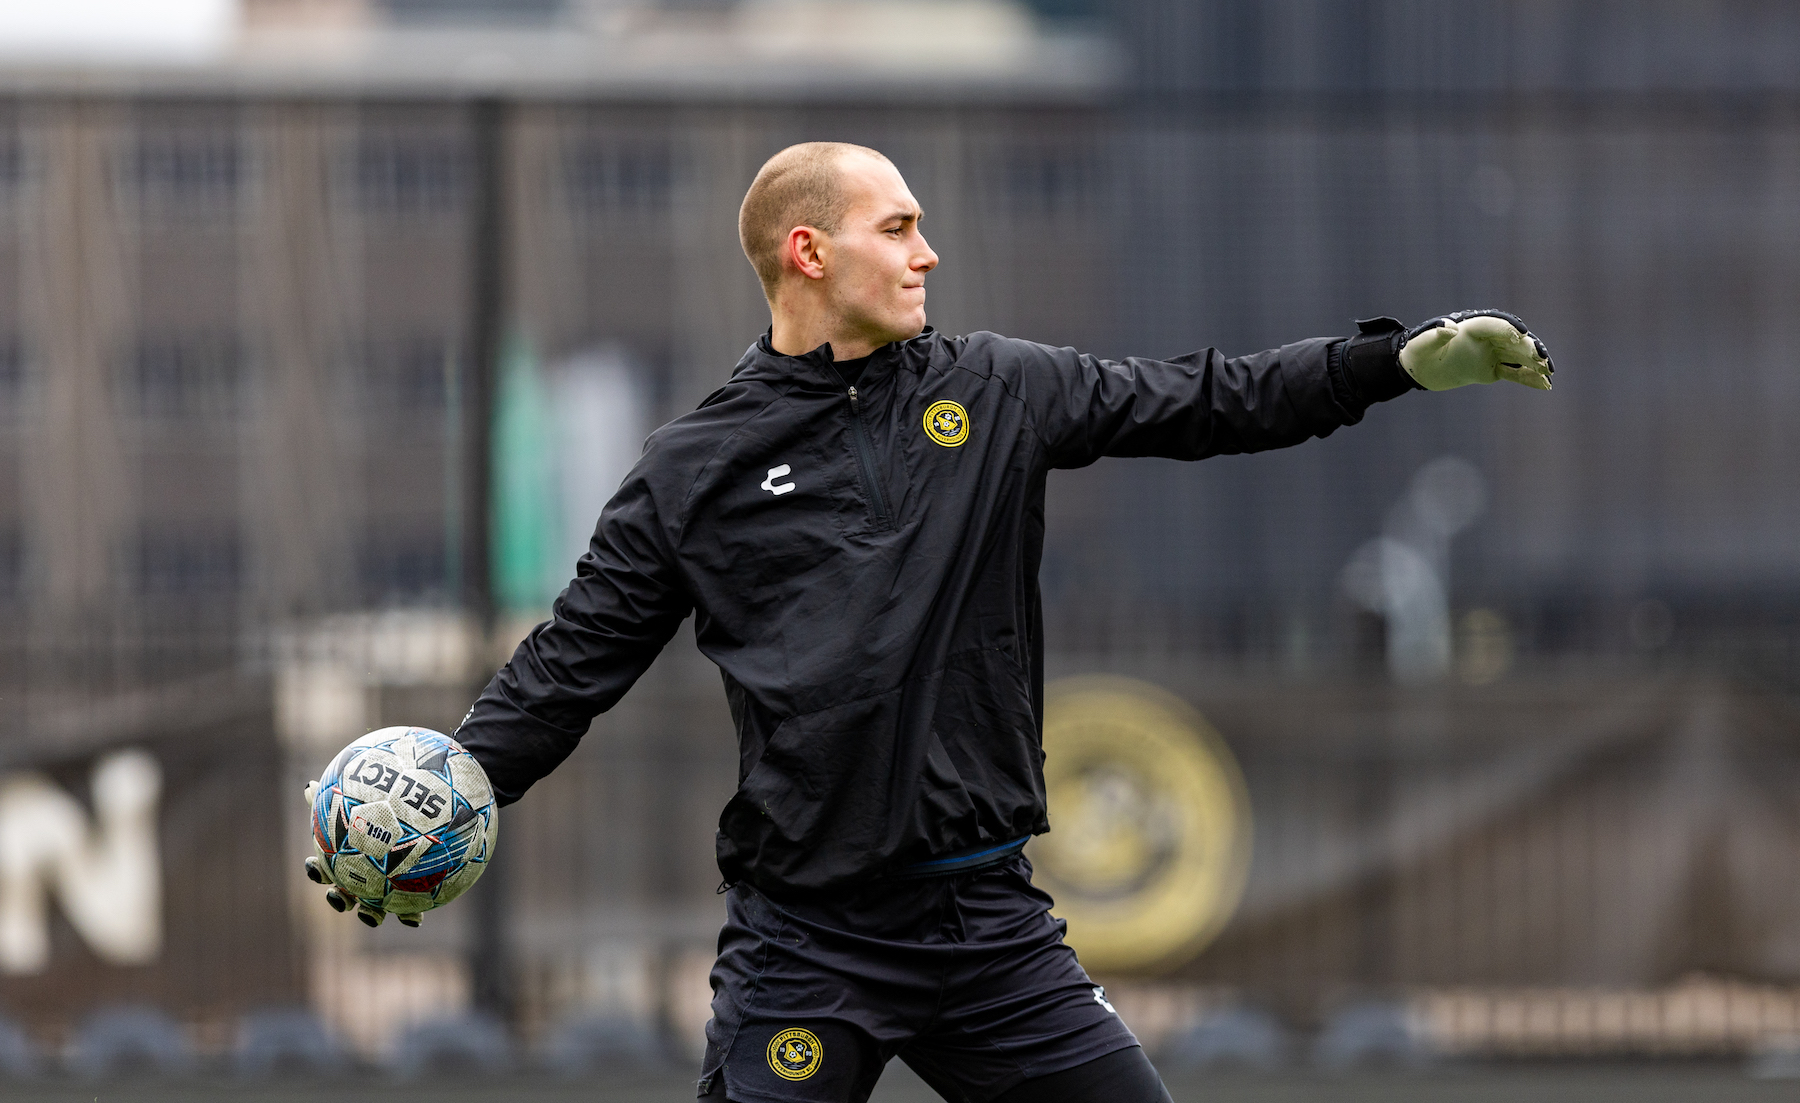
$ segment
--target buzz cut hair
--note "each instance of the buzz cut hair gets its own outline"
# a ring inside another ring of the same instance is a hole
[[[752,182],[740,208],[739,223],[740,244],[757,273],[766,296],[773,300],[783,267],[783,251],[790,231],[797,226],[808,226],[827,234],[837,233],[848,206],[838,165],[844,157],[857,153],[888,162],[888,158],[875,149],[843,142],[808,142],[786,147],[765,162]]]

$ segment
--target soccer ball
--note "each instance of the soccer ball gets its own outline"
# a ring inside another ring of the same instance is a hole
[[[422,727],[388,727],[366,734],[342,750],[325,770],[312,799],[313,834],[317,856],[342,894],[355,897],[363,906],[357,914],[373,926],[386,911],[416,925],[418,914],[450,902],[469,888],[485,869],[497,837],[497,809],[487,777],[477,761],[451,737]]]

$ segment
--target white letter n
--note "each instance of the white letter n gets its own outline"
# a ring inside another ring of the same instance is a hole
[[[161,772],[152,756],[134,749],[112,755],[97,763],[91,779],[96,822],[90,827],[80,803],[37,773],[15,774],[0,785],[0,970],[10,974],[40,973],[48,966],[49,946],[45,886],[53,887],[71,924],[101,959],[117,965],[145,964],[155,959],[161,949],[161,906],[157,811]]]

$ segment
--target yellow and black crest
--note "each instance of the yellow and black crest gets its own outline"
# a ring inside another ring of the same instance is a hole
[[[969,431],[968,415],[963,407],[954,401],[942,400],[931,405],[924,415],[923,424],[925,431],[930,439],[945,447],[958,447],[967,439]]]
[[[806,1079],[817,1071],[823,1060],[823,1048],[818,1036],[803,1028],[791,1028],[776,1034],[769,1044],[767,1052],[768,1063],[776,1074],[788,1080],[797,1081]]]

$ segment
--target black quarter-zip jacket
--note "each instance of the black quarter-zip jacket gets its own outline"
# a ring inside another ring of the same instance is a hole
[[[1313,339],[1234,359],[1210,350],[1171,360],[1107,360],[989,333],[949,337],[931,331],[876,351],[852,388],[834,368],[829,345],[797,358],[774,353],[766,336],[746,353],[727,384],[696,409],[656,431],[602,515],[573,581],[478,699],[456,736],[484,767],[502,804],[512,802],[569,755],[595,715],[615,705],[693,611],[698,647],[720,667],[740,743],[739,787],[719,819],[717,858],[723,876],[778,895],[825,890],[879,878],[921,861],[1047,831],[1041,745],[1044,634],[1038,585],[1047,473],[1111,456],[1192,459],[1288,446],[1359,421],[1368,403],[1410,388],[1396,364],[1346,371],[1341,339]]]

